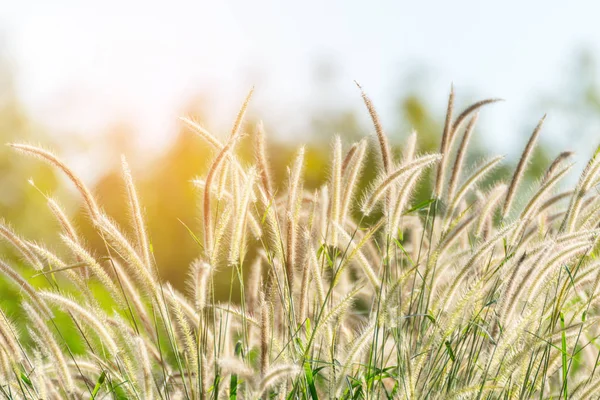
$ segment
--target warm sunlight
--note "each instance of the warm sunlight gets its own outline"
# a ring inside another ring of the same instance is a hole
[[[600,83],[598,5],[585,9],[546,2],[488,4],[463,0],[440,3],[366,2],[146,2],[109,0],[101,3],[16,1],[0,13],[0,134],[6,146],[0,146],[0,399],[287,399],[598,399],[600,280]]]

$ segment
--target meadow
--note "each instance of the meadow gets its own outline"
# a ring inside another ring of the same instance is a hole
[[[192,119],[181,118],[214,153],[207,175],[193,181],[199,192],[199,226],[185,226],[198,246],[198,257],[189,267],[188,290],[179,291],[161,279],[146,226],[143,205],[125,157],[122,161],[122,173],[131,226],[123,227],[112,219],[74,171],[49,150],[25,143],[9,143],[13,150],[51,165],[67,177],[79,193],[89,220],[106,247],[104,256],[92,251],[61,205],[47,195],[47,205],[59,226],[60,251],[23,237],[4,220],[0,226],[0,236],[20,257],[0,261],[0,273],[19,289],[20,319],[0,310],[0,395],[8,399],[326,399],[461,399],[598,398],[599,327],[600,263],[597,259],[600,216],[600,155],[594,154],[573,186],[566,183],[573,165],[570,151],[559,153],[535,183],[523,181],[544,123],[543,117],[529,138],[511,176],[489,182],[489,177],[504,161],[497,155],[467,166],[467,156],[479,113],[498,99],[483,100],[457,112],[452,89],[438,153],[420,153],[416,131],[403,143],[401,155],[393,152],[373,104],[359,86],[375,134],[348,145],[337,135],[331,142],[328,182],[315,190],[304,189],[305,150],[300,146],[288,168],[286,185],[274,185],[263,124],[252,130],[254,162],[243,162],[235,150],[246,133],[245,114],[253,92],[249,91],[228,135],[220,139]],[[228,276],[228,301],[217,301],[215,272]],[[378,173],[364,186],[365,162],[370,153],[378,159]],[[427,199],[416,199],[415,192],[431,184],[432,190]],[[45,280],[43,285],[31,284],[32,278]]]

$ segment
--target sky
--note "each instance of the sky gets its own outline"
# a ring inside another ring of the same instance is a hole
[[[558,90],[578,49],[600,50],[599,2],[570,1],[569,7],[558,1],[520,1],[486,2],[471,0],[437,1],[238,1],[146,1],[105,0],[101,2],[21,0],[2,5],[0,13],[0,31],[16,76],[17,93],[33,116],[54,132],[76,132],[100,138],[116,121],[128,121],[140,143],[159,148],[173,137],[183,108],[198,92],[211,93],[205,100],[211,115],[209,127],[221,134],[229,127],[245,94],[253,84],[257,88],[253,106],[268,127],[284,120],[295,129],[305,125],[312,107],[363,107],[353,80],[358,79],[382,113],[382,119],[391,118],[395,98],[409,89],[414,72],[426,71],[425,100],[442,114],[451,82],[455,86],[459,105],[482,97],[500,97],[507,100],[482,116],[488,145],[510,155],[519,153],[527,139],[524,128],[533,128],[541,116],[532,112],[534,102],[545,92]],[[315,67],[322,59],[335,64],[335,82],[326,96],[315,88]],[[547,124],[552,125],[551,109]]]

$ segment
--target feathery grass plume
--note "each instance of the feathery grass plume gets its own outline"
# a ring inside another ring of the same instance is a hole
[[[91,193],[83,183],[71,169],[66,166],[63,162],[50,152],[41,148],[35,146],[24,144],[12,143],[8,145],[24,153],[36,156],[37,157],[60,169],[74,184],[82,196],[90,214],[94,218],[99,215],[99,209]]]
[[[14,248],[16,250],[21,254],[23,258],[30,266],[39,271],[43,270],[43,266],[32,251],[28,247],[24,241],[6,225],[0,219],[0,236],[4,237]]]
[[[209,264],[198,259],[192,263],[191,274],[191,291],[193,295],[196,312],[199,314],[204,310],[208,296],[208,284],[212,269]]]
[[[316,299],[317,307],[322,307],[325,303],[326,297],[322,273],[319,267],[319,263],[317,253],[313,246],[310,251],[309,266],[313,279],[316,289]]]
[[[80,244],[75,242],[68,236],[64,234],[60,236],[65,244],[71,251],[75,255],[82,260],[89,269],[93,275],[95,275],[114,300],[118,303],[121,308],[125,308],[122,294],[101,265],[97,262],[95,258],[84,249]]]
[[[269,250],[274,253],[274,257],[281,260],[284,259],[283,253],[284,251],[284,245],[283,247],[284,240],[279,219],[278,208],[274,198],[268,198],[265,192],[261,190],[259,193],[259,197],[258,208],[262,214],[261,224],[264,228],[265,233],[264,236]]]
[[[143,259],[145,267],[150,270],[152,269],[151,251],[149,246],[147,233],[137,193],[129,166],[124,155],[121,158],[123,176],[127,190],[130,210],[139,250]]]
[[[189,360],[186,364],[190,364],[190,370],[197,371],[198,367],[197,362],[198,358],[196,341],[194,332],[187,319],[180,302],[174,299],[178,299],[178,297],[171,285],[167,283],[167,290],[170,292],[172,301],[170,301],[170,305],[173,311],[174,316],[174,320],[176,323],[175,327],[177,331],[183,338],[183,342],[181,346],[181,350],[184,354],[184,357]]]
[[[591,184],[600,172],[600,146],[598,148],[592,157],[589,161],[581,175],[568,209],[560,229],[565,229],[570,233],[574,228],[582,203],[584,197],[591,187]]]
[[[203,353],[200,358],[200,383],[199,381],[200,389],[199,398],[202,400],[206,400],[208,396],[209,388],[208,365],[208,361],[205,355]]]
[[[180,307],[186,316],[196,327],[199,322],[199,315],[196,313],[194,304],[190,303],[186,297],[171,286],[170,290],[164,291],[164,296],[166,301],[179,303],[176,306]],[[170,286],[169,284],[164,286]],[[207,305],[204,306],[207,307]]]
[[[148,400],[152,400],[154,397],[152,369],[145,342],[143,338],[139,336],[135,338],[136,347],[137,347],[140,359],[142,374],[143,372],[143,389],[144,399]]]
[[[129,268],[134,275],[144,286],[149,294],[158,286],[155,270],[146,267],[135,249],[122,232],[117,228],[116,223],[103,213],[98,218],[96,222],[97,227],[103,235],[103,238],[107,239],[113,249],[126,261],[125,266]]]
[[[600,234],[600,228],[593,229],[583,229],[573,233],[569,233],[557,235],[553,239],[558,243],[564,244],[577,239],[582,239],[587,238],[585,239],[593,240],[596,235]]]
[[[309,284],[311,277],[310,262],[310,257],[308,253],[308,249],[311,244],[311,234],[310,229],[304,229],[303,232],[305,246],[304,253],[307,253],[307,254],[303,259],[301,264],[302,268],[302,276],[300,288],[300,293],[298,303],[298,321],[301,322],[306,319],[307,307],[307,301],[309,293]]]
[[[205,251],[210,258],[212,249],[212,219],[210,207],[210,198],[212,181],[215,175],[224,159],[233,148],[239,139],[239,133],[241,124],[246,112],[247,107],[251,98],[254,89],[252,88],[248,94],[238,114],[233,126],[230,136],[227,142],[223,147],[213,162],[206,177],[206,185],[204,193],[203,207],[204,209],[204,245]]]
[[[86,322],[100,338],[103,347],[106,347],[108,354],[114,356],[119,352],[118,347],[114,340],[110,331],[106,329],[101,317],[97,313],[93,313],[77,303],[76,300],[66,297],[60,294],[48,291],[39,292],[40,296],[47,301],[58,306],[64,310],[76,315]]]
[[[224,376],[231,375],[237,375],[240,377],[247,379],[253,376],[253,370],[249,367],[241,360],[239,358],[231,357],[224,357],[218,360],[218,364]]]
[[[318,205],[318,190],[315,190],[312,197],[312,206],[306,217],[306,225],[301,228],[302,236],[299,248],[300,248],[298,260],[298,264],[301,268],[302,272],[302,276],[299,294],[298,305],[298,321],[303,322],[306,318],[306,313],[307,301],[309,293],[309,283],[312,278],[309,263],[310,265],[310,248],[313,244],[313,240],[314,228]]]
[[[259,121],[256,127],[255,139],[256,137],[255,152],[256,162],[258,166],[262,185],[266,193],[269,198],[273,195],[272,182],[269,165],[266,153],[266,136],[263,122]]]
[[[476,218],[475,215],[467,215],[463,216],[461,215],[455,220],[456,222],[450,225],[447,232],[443,237],[442,241],[439,243],[437,251],[438,254],[442,253],[455,242],[458,240],[463,239],[462,233],[468,229],[471,224],[475,222]]]
[[[136,347],[132,345],[134,337],[143,335],[140,331],[139,335],[134,326],[124,318],[119,315],[114,315],[111,317],[107,317],[106,322],[111,328],[112,332],[115,332],[116,336],[115,340],[120,344],[126,344],[130,349]],[[162,365],[161,355],[159,350],[153,343],[149,337],[146,343],[147,349],[153,360]],[[120,355],[122,356],[127,351],[126,349],[121,351]],[[151,334],[154,331],[150,330]]]
[[[597,377],[591,376],[588,378],[582,379],[582,381],[577,384],[574,389],[570,393],[571,398],[583,399],[593,399],[597,395],[597,391],[600,384],[600,377],[596,376]]]
[[[282,364],[284,365],[277,365],[270,368],[260,382],[259,387],[259,391],[258,395],[260,396],[267,390],[272,387],[276,384],[283,380],[292,378],[300,372],[300,368],[295,365]]]
[[[448,313],[440,324],[443,327],[438,337],[434,338],[434,341],[442,342],[447,340],[461,326],[464,321],[468,321],[477,311],[478,305],[480,306],[481,299],[484,295],[483,289],[484,283],[482,279],[477,279],[472,284],[462,286],[464,287],[459,298],[455,303],[450,313]],[[453,298],[453,294],[445,299],[445,303],[450,303]]]
[[[458,149],[452,171],[451,177],[448,186],[447,198],[452,199],[460,176],[468,144],[475,125],[478,119],[478,113],[476,113],[471,119],[468,124],[463,135],[463,137]]]
[[[529,287],[528,294],[525,298],[526,303],[531,303],[533,299],[538,299],[538,296],[551,285],[555,282],[554,275],[558,273],[552,269],[554,266],[566,263],[588,252],[591,247],[591,242],[588,240],[583,240],[572,243],[567,246],[555,246],[553,256],[547,261],[536,269],[537,275],[536,273]],[[551,279],[545,279],[549,274],[551,275]]]
[[[10,357],[12,363],[20,363],[23,359],[23,352],[17,332],[18,332],[13,322],[9,320],[5,313],[0,310],[0,348],[6,349],[10,353],[6,354]]]
[[[79,239],[75,229],[69,220],[61,206],[53,199],[48,197],[49,196],[43,195],[47,200],[48,206],[52,213],[59,223],[65,234],[70,237],[74,242],[79,243]],[[86,266],[80,271],[84,278],[89,278],[89,272]],[[31,181],[32,186],[34,181]]]
[[[53,313],[39,295],[38,291],[10,266],[4,261],[0,259],[0,271],[5,276],[9,278],[29,297],[31,304],[33,304],[39,313],[45,318],[53,318]]]
[[[351,146],[347,153],[342,162],[342,175],[344,175],[348,166],[353,159],[358,148],[360,142],[354,143]]]
[[[0,342],[0,378],[4,381],[8,382],[10,378],[9,378],[13,373],[12,369],[11,364],[13,364],[10,358],[9,351],[6,346]]]
[[[376,134],[379,142],[383,165],[385,173],[390,173],[392,158],[391,152],[387,137],[384,132],[380,122],[379,117],[370,99],[366,94],[361,85],[355,80],[356,87],[357,86],[361,92],[361,95],[370,115],[373,124],[376,131]]]
[[[492,98],[479,101],[473,104],[468,107],[457,117],[452,126],[452,131],[449,137],[448,149],[450,149],[458,131],[466,119],[472,114],[477,111],[481,108],[487,105],[502,101],[502,99],[498,98]]]
[[[230,163],[228,160],[224,160],[222,169],[219,175],[218,184],[216,189],[215,198],[219,201],[226,197],[229,197],[229,199],[233,199],[233,195],[228,192],[226,188],[229,176],[230,176]],[[235,173],[232,169],[231,175],[235,175]]]
[[[221,181],[221,179],[218,186],[216,189],[214,187],[212,194],[216,197],[218,201],[222,200],[226,200],[229,202],[233,202],[233,196],[230,192],[225,189],[225,180]],[[250,227],[256,238],[260,238],[262,235],[262,231],[261,226],[254,215],[250,213],[251,214],[247,214],[248,218],[248,222]],[[198,179],[193,179],[192,181],[193,185],[199,189],[204,190],[205,188],[205,184],[204,180]],[[226,173],[225,169],[229,170],[229,162],[224,167],[221,173],[219,179]],[[252,196],[252,202],[256,199]],[[223,214],[220,215],[219,219],[221,219]],[[214,247],[217,247],[217,244],[215,243]],[[214,236],[218,236],[216,232]],[[218,251],[213,251],[218,254]]]
[[[289,172],[289,183],[286,216],[286,221],[287,225],[286,232],[286,261],[285,259],[287,284],[291,294],[293,290],[294,280],[294,270],[296,254],[296,243],[298,215],[298,194],[301,189],[301,182],[305,151],[303,146],[298,151],[292,168]]]
[[[180,117],[179,119],[187,126],[192,129],[195,133],[202,137],[208,143],[217,149],[223,148],[221,142],[212,135],[208,130],[203,127],[198,123],[186,117]]]
[[[110,260],[118,281],[123,291],[123,295],[126,299],[126,302],[121,301],[121,295],[115,299],[121,306],[124,309],[128,308],[127,302],[131,302],[135,310],[148,333],[153,332],[152,323],[138,291],[133,282],[122,267],[120,263],[113,259]]]
[[[535,210],[537,206],[547,193],[549,191],[561,180],[571,168],[574,164],[571,164],[554,174],[548,179],[544,180],[544,183],[532,197],[521,213],[520,218],[526,221]]]
[[[473,250],[472,255],[451,282],[448,298],[451,298],[464,277],[471,269],[477,260],[490,250],[495,247],[500,239],[502,239],[511,233],[517,226],[517,222],[512,222],[496,232],[496,234],[490,239],[482,243]]]
[[[412,195],[413,195],[414,188],[420,178],[422,171],[419,170],[414,172],[401,184],[398,197],[393,208],[391,222],[389,232],[393,237],[396,237],[400,224],[401,219],[404,213]]]
[[[72,240],[77,241],[79,240],[75,229],[69,220],[61,206],[52,198],[46,197],[48,206],[52,213],[55,217],[61,226],[65,234],[69,236]]]
[[[517,305],[519,299],[517,295],[519,291],[519,287],[524,287],[523,281],[516,278],[520,277],[522,271],[527,265],[527,252],[525,252],[519,256],[506,283],[506,287],[502,294],[502,298],[499,302],[501,308],[498,313],[502,319],[504,325],[508,325],[514,309]],[[547,255],[549,250],[552,246],[552,244],[547,244],[530,268],[531,269],[540,264]]]
[[[578,218],[580,228],[592,228],[597,225],[600,218],[600,205],[597,201],[592,203],[585,208],[586,213],[582,217]]]
[[[132,398],[136,398],[140,395],[142,384],[140,384],[140,373],[137,362],[134,365],[134,357],[136,360],[140,357],[136,355],[138,351],[134,340],[135,334],[131,334],[129,330],[125,329],[123,333],[123,339],[121,343],[123,348],[118,365],[111,365],[105,362],[99,357],[93,358],[105,374],[104,379],[111,381],[123,382],[121,387],[126,391],[125,396]],[[94,378],[100,374],[95,372]],[[129,327],[125,323],[125,327]],[[74,365],[75,369],[78,366]]]
[[[234,264],[240,262],[240,258],[243,258],[243,253],[245,250],[245,230],[247,223],[250,203],[256,175],[256,170],[252,167],[247,175],[243,193],[240,202],[238,210],[236,210],[236,217],[234,220],[234,225],[232,235],[232,240],[229,257],[229,263]]]
[[[269,365],[269,339],[270,333],[269,326],[271,318],[270,317],[270,308],[265,298],[264,292],[261,290],[259,298],[260,310],[260,318],[261,316],[260,325],[260,375],[262,379],[266,376]]]
[[[454,88],[451,84],[445,121],[440,148],[441,159],[438,167],[434,190],[435,198],[440,198],[442,190],[445,172],[444,168],[445,164],[445,160],[449,147],[450,137],[452,134],[452,123],[454,103]]]
[[[501,183],[490,189],[486,197],[484,202],[482,202],[483,206],[479,213],[479,221],[476,227],[475,232],[475,237],[480,237],[486,223],[489,219],[493,215],[494,211],[498,205],[499,201],[504,194],[507,188],[507,184]]]
[[[369,192],[363,201],[361,209],[365,215],[369,215],[372,212],[375,205],[386,192],[389,188],[397,179],[416,171],[423,169],[440,160],[442,156],[438,154],[431,154],[422,156],[408,163],[404,164],[394,172],[384,177]]]
[[[526,166],[533,152],[534,148],[536,142],[546,117],[545,114],[538,123],[531,136],[526,146],[518,163],[507,191],[507,194],[502,209],[501,215],[503,219],[508,215],[520,181],[525,171]]]
[[[49,364],[44,365],[44,358],[42,352],[36,350],[33,354],[32,360],[30,364],[32,364],[32,373],[29,374],[30,382],[32,379],[35,383],[32,382],[39,397],[43,399],[50,398],[50,391],[48,386],[52,385],[52,379],[49,375],[47,365]],[[52,396],[56,396],[53,398],[57,398],[56,393],[52,393]]]
[[[346,357],[343,364],[343,367],[338,376],[338,395],[347,378],[347,374],[355,367],[354,363],[357,357],[358,358],[368,345],[370,340],[372,340],[373,331],[375,330],[376,326],[375,321],[371,321],[367,326],[362,329],[362,331],[352,343],[352,345],[346,350]]]
[[[230,177],[231,191],[233,199],[233,204],[235,211],[239,211],[240,207],[241,197],[241,184],[239,175],[236,171],[232,169],[230,173]]]
[[[553,175],[554,173],[562,163],[570,158],[574,153],[570,151],[564,151],[559,154],[554,160],[548,168],[545,173],[542,179],[542,183],[543,183]]]
[[[213,241],[211,205],[210,199],[212,182],[220,166],[228,152],[231,151],[234,146],[237,142],[237,136],[232,136],[214,160],[208,172],[205,182],[205,186],[203,198],[204,238],[204,249],[208,257],[212,257],[213,247]]]
[[[40,261],[44,262],[49,266],[49,270],[57,269],[57,272],[64,273],[67,277],[69,282],[73,283],[74,286],[85,295],[87,301],[92,303],[96,301],[91,292],[87,286],[86,282],[89,277],[83,277],[73,269],[79,266],[82,268],[88,268],[80,263],[69,266],[56,255],[42,246],[32,242],[27,242],[27,246],[35,253]],[[48,274],[43,272],[42,272],[39,274]]]
[[[246,322],[256,327],[260,328],[260,321],[256,319],[254,315],[250,314],[248,310],[243,310],[237,306],[225,303],[221,303],[213,304],[206,304],[206,308],[210,308],[231,316],[236,317],[239,321]]]
[[[537,192],[532,196],[528,204],[524,208],[519,218],[519,227],[515,231],[509,243],[514,243],[519,237],[529,222],[535,215],[538,209],[538,205],[544,197],[562,178],[569,171],[573,164],[571,164],[560,171],[554,174],[551,178],[547,179]]]
[[[540,205],[539,210],[540,213],[552,207],[557,203],[561,202],[561,201],[569,198],[575,193],[571,190],[566,190],[568,191],[562,192],[551,197]]]
[[[363,272],[375,289],[379,288],[381,283],[379,279],[374,271],[370,261],[365,257],[361,250],[361,249],[381,227],[386,220],[381,219],[377,224],[370,228],[364,236],[356,244],[354,239],[344,228],[339,225],[335,225],[335,228],[338,229],[344,240],[349,241],[344,246],[350,252],[344,257],[337,270],[333,282],[333,286],[335,286],[341,274],[344,270],[354,259],[356,257]]]
[[[475,172],[469,177],[461,187],[456,194],[451,200],[446,217],[446,223],[449,224],[452,220],[453,217],[460,202],[471,188],[489,172],[500,162],[504,159],[504,156],[498,156],[484,163],[481,167],[477,168]]]
[[[329,209],[329,221],[334,224],[339,223],[341,214],[342,190],[342,145],[340,135],[335,135],[333,143],[332,168],[330,181],[331,183],[331,201]],[[334,246],[337,245],[337,233],[335,229],[329,229],[329,243]]]
[[[358,284],[353,288],[330,308],[326,314],[325,314],[319,319],[318,324],[315,328],[314,337],[318,337],[320,333],[322,327],[328,328],[334,321],[334,320],[339,318],[343,315],[346,314],[348,309],[351,308],[356,296],[362,289],[364,285]]]
[[[186,117],[180,117],[181,122],[182,121],[194,131],[207,141],[210,145],[214,147],[218,150],[222,150],[224,146],[221,142],[200,125]],[[234,162],[235,169],[243,175],[243,168],[238,162]],[[244,104],[247,106],[246,101]]]
[[[415,153],[417,149],[417,133],[416,131],[412,131],[410,135],[408,137],[405,144],[402,155],[402,161],[404,162],[408,162],[414,159]]]
[[[329,194],[328,185],[322,185],[319,189],[319,198],[318,203],[320,206],[319,213],[318,236],[320,240],[324,241],[326,240],[327,230],[329,226],[327,219],[328,212],[330,199]]]
[[[210,262],[213,265],[217,265],[223,247],[229,244],[226,239],[228,234],[230,235],[231,233],[229,229],[232,223],[233,214],[234,212],[233,205],[227,205],[220,215],[216,227],[214,235],[214,240]]]
[[[249,91],[237,115],[230,133],[230,137],[234,137],[238,135],[240,131],[247,109],[254,92],[254,86]]]
[[[263,271],[262,264],[263,260],[263,255],[258,254],[255,258],[250,267],[249,275],[247,281],[247,290],[245,290],[247,308],[250,310],[255,310],[259,309],[259,293],[261,288]]]
[[[75,388],[72,376],[66,362],[61,349],[54,337],[34,307],[32,307],[28,302],[23,303],[23,308],[34,326],[36,335],[40,337],[44,347],[43,350],[50,354],[56,369],[55,369],[60,387],[65,391],[68,398],[71,398]]]
[[[364,161],[367,147],[367,141],[363,139],[354,147],[355,151],[350,164],[346,168],[342,167],[343,172],[347,170],[346,181],[344,187],[340,210],[339,223],[344,224],[347,219],[351,201],[353,200],[356,189],[357,183],[360,177],[364,165]]]

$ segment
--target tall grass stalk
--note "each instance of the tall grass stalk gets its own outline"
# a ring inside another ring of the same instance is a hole
[[[216,151],[205,178],[194,179],[202,204],[201,224],[193,232],[200,245],[198,257],[191,265],[187,293],[181,293],[162,280],[152,254],[150,235],[129,167],[123,157],[123,174],[131,223],[131,238],[104,210],[80,178],[52,152],[27,144],[10,144],[14,149],[40,158],[62,171],[77,188],[93,226],[106,246],[104,255],[95,255],[58,203],[46,196],[49,209],[59,223],[61,246],[51,252],[45,245],[26,240],[5,224],[0,224],[0,239],[14,250],[0,261],[0,274],[19,290],[21,317],[0,312],[0,395],[8,399],[177,399],[430,398],[434,399],[551,398],[598,398],[600,268],[597,261],[600,219],[600,157],[592,157],[574,189],[558,190],[572,168],[565,163],[572,153],[562,151],[530,191],[520,190],[543,123],[539,121],[511,178],[483,184],[503,157],[491,157],[466,177],[468,146],[480,108],[498,99],[482,100],[455,114],[455,88],[451,88],[439,154],[419,154],[417,133],[410,134],[397,160],[373,104],[359,85],[375,130],[375,149],[366,138],[350,145],[337,135],[333,140],[329,180],[317,189],[305,188],[305,151],[301,146],[290,166],[287,182],[278,188],[271,176],[264,126],[260,122],[254,131],[255,165],[247,165],[238,158],[236,146],[242,136],[252,90],[246,97],[227,138],[218,138],[193,120],[181,120]],[[361,174],[370,151],[382,164],[379,175],[364,184]],[[436,169],[430,199],[417,198],[429,167]],[[226,275],[230,283],[227,302],[217,302],[216,279]],[[459,131],[468,120],[459,148],[452,150]],[[75,353],[67,345],[79,341],[83,350]],[[46,284],[29,282],[36,277],[42,277]]]

